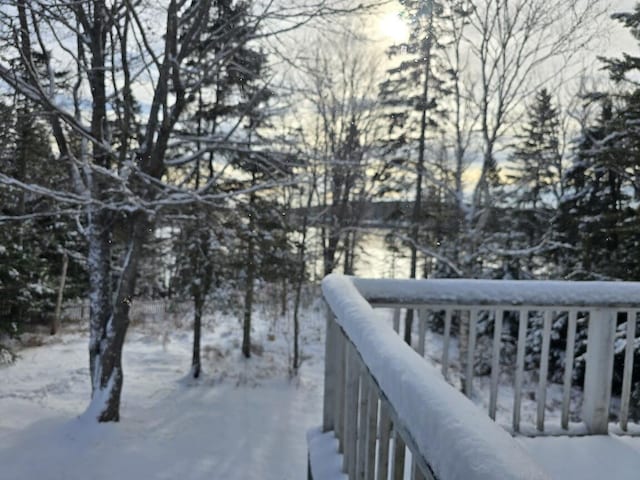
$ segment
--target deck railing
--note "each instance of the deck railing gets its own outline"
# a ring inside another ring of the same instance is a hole
[[[330,275],[323,283],[323,294],[330,308],[327,327],[323,431],[335,431],[345,471],[350,479],[401,479],[409,470],[412,478],[546,478],[510,434],[522,430],[520,414],[524,373],[525,339],[529,318],[542,317],[541,347],[536,394],[537,412],[534,432],[545,433],[545,411],[552,323],[562,315],[567,317],[566,358],[560,424],[553,433],[599,434],[608,432],[615,335],[627,339],[619,414],[619,430],[628,431],[629,403],[633,365],[633,349],[637,319],[640,308],[640,283],[448,280],[372,280]],[[489,416],[481,415],[478,408],[445,380],[451,366],[450,352],[452,320],[466,317],[469,324],[464,377],[466,395],[472,395],[477,326],[480,318],[493,323]],[[508,432],[490,419],[495,417],[498,391],[503,322],[507,314],[518,319],[518,337],[515,364],[512,432]],[[574,364],[574,345],[577,322],[587,322],[588,336],[586,349],[581,426],[569,425],[570,396]],[[439,312],[444,321],[440,373],[424,360],[428,312]],[[418,319],[417,338],[413,351],[392,329],[399,330],[400,308],[416,310]],[[393,326],[380,320],[373,307],[394,309]],[[623,332],[616,332],[617,323],[625,326]]]

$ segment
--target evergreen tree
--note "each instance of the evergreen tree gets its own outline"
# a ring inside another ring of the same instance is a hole
[[[270,149],[268,142],[261,137],[260,130],[268,128],[266,106],[273,93],[267,86],[264,78],[268,75],[266,54],[247,40],[256,34],[256,26],[247,20],[251,15],[251,2],[222,1],[217,3],[210,9],[208,22],[198,41],[198,47],[188,61],[189,66],[200,75],[205,72],[197,92],[189,100],[189,108],[192,114],[182,126],[183,135],[188,136],[195,132],[198,140],[193,146],[196,151],[186,152],[178,148],[172,153],[177,159],[195,156],[197,161],[185,173],[197,192],[202,188],[212,189],[222,196],[240,191],[250,192],[233,203],[221,208],[235,209],[233,222],[227,222],[219,215],[213,215],[205,204],[192,211],[193,221],[183,225],[183,252],[191,277],[190,294],[194,301],[194,345],[192,375],[196,378],[200,373],[200,341],[201,319],[205,301],[212,285],[221,281],[214,278],[214,271],[219,262],[214,258],[219,246],[223,245],[244,261],[241,269],[244,294],[242,352],[248,358],[251,353],[251,318],[255,281],[260,277],[261,253],[268,243],[261,236],[268,235],[259,228],[263,214],[273,207],[267,198],[253,191],[258,185],[277,180],[287,173],[287,168],[281,157]],[[230,229],[235,230],[236,239],[240,244],[229,245],[230,241],[221,239],[229,233]],[[222,54],[226,60],[214,68],[206,67]],[[226,183],[221,174],[226,168],[234,173]],[[215,231],[222,226],[225,233]]]
[[[388,51],[389,57],[399,58],[399,64],[387,71],[388,77],[381,85],[381,96],[388,109],[390,150],[396,158],[396,162],[407,164],[410,170],[415,173],[415,194],[409,234],[409,246],[411,254],[409,276],[416,279],[417,261],[419,244],[425,241],[422,237],[419,226],[423,216],[423,191],[425,176],[435,177],[435,172],[426,170],[428,139],[438,132],[440,118],[443,114],[439,102],[442,95],[447,93],[439,55],[444,47],[443,43],[446,39],[443,4],[433,0],[422,1],[400,0],[404,16],[409,28],[409,37],[406,42],[392,46]],[[414,310],[408,309],[405,324],[405,341],[411,343],[411,329]]]
[[[537,92],[533,102],[527,113],[527,121],[518,138],[519,142],[516,146],[510,160],[510,173],[506,176],[514,185],[516,189],[513,200],[520,207],[536,209],[540,208],[554,208],[561,195],[559,187],[562,174],[562,154],[560,150],[559,131],[559,115],[557,109],[553,104],[551,94],[544,88]]]
[[[561,202],[558,229],[564,244],[573,246],[573,254],[564,255],[564,275],[570,278],[600,278],[632,280],[640,278],[640,262],[635,254],[640,242],[640,226],[637,209],[633,207],[632,201],[637,179],[633,173],[635,169],[633,155],[635,138],[624,129],[634,108],[630,102],[636,98],[632,96],[617,105],[608,95],[601,99],[601,112],[595,123],[584,130],[576,147],[573,162],[565,177],[565,195]]]
[[[563,243],[575,246],[572,251],[565,251],[563,261],[564,275],[571,278],[611,278],[627,280],[640,280],[640,262],[636,253],[640,244],[640,219],[638,214],[637,201],[640,197],[640,91],[634,78],[640,68],[640,58],[624,52],[622,58],[601,59],[615,84],[617,91],[608,94],[594,93],[586,100],[599,102],[600,113],[597,119],[584,127],[575,149],[573,163],[564,178],[566,186],[562,200],[558,227]],[[636,39],[640,41],[640,4],[636,4],[634,12],[617,14],[612,16],[625,26]]]
[[[615,229],[609,232],[607,247],[616,249],[608,261],[615,267],[614,275],[618,278],[636,281],[640,280],[640,261],[637,254],[640,247],[640,217],[638,203],[640,196],[640,88],[637,82],[637,76],[640,70],[640,56],[624,53],[622,58],[614,58],[602,59],[618,90],[615,97],[622,100],[616,112],[614,126],[609,138],[617,147],[609,149],[616,162],[609,163],[611,170],[607,172],[607,193],[605,197],[608,201],[607,216],[616,218]],[[621,13],[611,16],[623,24],[640,45],[640,3],[636,3],[632,12]],[[622,372],[626,339],[623,335],[625,325],[631,319],[618,316],[618,333],[614,372]],[[631,410],[631,417],[638,419],[640,415],[640,370],[635,369],[632,377]],[[614,373],[613,384],[615,393],[621,390],[621,375]],[[636,348],[634,358],[636,365],[640,360],[640,348]],[[637,327],[635,345],[638,346]],[[637,318],[633,313],[633,322]]]
[[[0,333],[16,334],[29,322],[52,321],[64,256],[69,255],[74,259],[82,258],[82,243],[69,225],[69,219],[59,214],[57,206],[45,195],[6,186],[0,189]],[[56,191],[63,183],[64,179],[51,160],[52,156],[48,141],[49,133],[42,122],[38,120],[32,105],[24,98],[17,96],[9,103],[0,102],[0,172],[24,184],[38,184]],[[85,287],[84,272],[73,259],[66,290],[72,296]]]
[[[548,91],[544,88],[537,92],[532,104],[527,111],[526,122],[517,138],[517,142],[507,164],[507,184],[503,187],[506,191],[504,223],[500,230],[505,251],[514,253],[506,256],[505,274],[510,278],[535,277],[547,263],[548,258],[540,254],[545,250],[544,240],[549,238],[552,220],[555,214],[561,194],[562,162],[563,158],[559,136],[559,114]]]

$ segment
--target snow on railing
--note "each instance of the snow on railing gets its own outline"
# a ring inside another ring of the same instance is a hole
[[[411,308],[418,312],[418,340],[415,350],[425,356],[425,336],[428,312],[440,312],[444,316],[443,343],[441,362],[442,373],[446,378],[451,363],[450,350],[452,317],[468,317],[468,336],[463,375],[466,396],[472,396],[478,322],[481,314],[493,324],[493,335],[489,407],[489,416],[495,420],[497,403],[503,328],[506,313],[518,318],[518,329],[512,416],[512,428],[515,433],[521,431],[521,405],[522,401],[526,336],[529,322],[536,315],[542,319],[541,345],[536,394],[536,430],[529,429],[528,434],[545,433],[545,414],[552,323],[564,315],[567,320],[565,358],[560,428],[553,430],[555,434],[608,433],[617,320],[627,327],[618,335],[625,340],[625,356],[622,374],[622,389],[618,417],[620,430],[627,433],[634,357],[633,353],[637,320],[640,309],[640,282],[596,282],[461,280],[450,279],[385,281],[353,278],[354,285],[373,307],[394,308],[394,329],[399,330],[400,308]],[[569,430],[569,420],[577,320],[588,322],[581,419],[583,423]]]
[[[392,306],[406,303],[418,308],[428,305],[427,297],[415,283],[404,283],[400,289],[394,280],[366,281],[331,274],[323,282],[323,294],[332,312],[327,318],[327,328],[323,431],[334,430],[343,459],[343,470],[350,479],[402,479],[409,471],[412,479],[541,479],[547,477],[510,434],[479,412],[478,407],[447,383],[439,373],[396,335],[388,324],[378,321],[369,300]],[[412,461],[407,461],[407,449]],[[404,294],[416,293],[415,298]]]

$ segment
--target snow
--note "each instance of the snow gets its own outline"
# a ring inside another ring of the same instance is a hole
[[[71,480],[78,479],[219,479],[240,480],[265,479],[280,480],[305,478],[307,469],[306,431],[321,423],[324,312],[312,307],[303,316],[301,341],[303,361],[298,378],[289,379],[288,360],[291,349],[291,321],[287,318],[272,318],[264,312],[255,317],[253,337],[257,353],[248,361],[240,355],[241,326],[234,316],[205,317],[202,348],[204,377],[196,381],[185,378],[190,367],[192,339],[187,316],[165,323],[157,321],[131,327],[124,350],[124,384],[120,422],[116,424],[98,424],[80,416],[86,410],[90,396],[90,382],[88,374],[88,332],[66,325],[61,336],[45,337],[45,346],[23,349],[15,365],[0,368],[0,479],[11,480],[38,478]]]
[[[607,478],[614,478],[618,480],[636,480],[640,471],[640,437],[619,437],[608,435],[594,435],[596,436],[518,438],[517,441],[525,447],[536,461],[543,465],[553,478],[560,479],[601,480]]]
[[[176,479],[282,480],[306,478],[309,442],[315,479],[344,480],[334,434],[323,434],[315,427],[321,424],[324,339],[324,312],[316,304],[304,310],[301,341],[303,362],[298,379],[289,379],[288,364],[292,349],[291,320],[264,308],[254,319],[255,354],[250,361],[240,356],[241,326],[236,317],[218,314],[205,316],[203,334],[203,378],[197,381],[187,378],[191,356],[190,314],[181,313],[158,320],[153,312],[141,313],[130,329],[124,351],[124,385],[120,424],[98,424],[83,416],[90,399],[86,324],[63,324],[63,335],[41,337],[45,345],[22,349],[15,365],[0,367],[0,479],[5,480],[40,478],[53,479]],[[351,279],[333,275],[324,283],[324,290],[331,305],[351,318],[344,325],[396,408],[422,451],[427,452],[439,478],[526,478],[635,479],[640,468],[640,439],[614,436],[514,438],[487,418],[486,409],[478,408],[443,380],[439,372],[406,347],[387,321],[370,321],[390,312],[373,311],[358,295]],[[427,355],[441,351],[438,335],[431,334]],[[501,387],[500,395],[508,404],[514,393]],[[523,403],[523,418],[528,410],[535,411],[535,402]]]
[[[578,282],[556,281],[513,280],[430,279],[426,280],[388,280],[353,278],[353,282],[362,295],[372,302],[383,304],[397,303],[420,304],[501,305],[517,306],[521,305],[574,307],[599,305],[604,306],[637,308],[640,295],[640,282],[602,282],[598,281]]]
[[[412,436],[418,448],[430,465],[438,478],[455,479],[540,479],[548,477],[518,443],[504,430],[490,420],[478,407],[443,380],[438,371],[405,345],[386,323],[372,321],[377,315],[359,293],[351,278],[338,275],[330,275],[323,280],[323,294],[337,317],[337,321],[356,347],[373,376]],[[390,282],[380,282],[384,286]]]
[[[94,422],[99,419],[103,412],[106,411],[109,400],[112,396],[116,377],[116,370],[114,369],[109,378],[107,384],[104,388],[97,388],[94,393],[88,408],[78,419],[89,422]],[[97,358],[95,370],[99,370],[100,361]],[[97,371],[93,378],[100,379],[100,372]]]
[[[309,459],[313,480],[348,480],[348,477],[342,473],[342,455],[335,454],[338,450],[338,441],[332,431],[324,433],[322,433],[320,428],[314,428],[307,433],[307,441],[309,448]]]

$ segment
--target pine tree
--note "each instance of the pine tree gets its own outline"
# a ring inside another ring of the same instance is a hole
[[[574,245],[578,261],[572,261],[568,257],[565,267],[565,276],[572,278],[610,278],[631,280],[640,278],[640,262],[635,254],[640,240],[640,226],[637,209],[631,203],[637,179],[632,173],[635,169],[633,155],[635,139],[625,128],[630,113],[635,107],[628,102],[636,97],[629,97],[621,104],[615,104],[609,95],[601,99],[601,112],[594,125],[588,126],[584,131],[576,148],[573,163],[567,171],[565,178],[565,194],[561,203],[561,210],[557,227],[565,244]]]
[[[535,277],[545,265],[548,259],[541,255],[545,248],[543,241],[549,238],[551,223],[561,197],[561,180],[563,172],[562,162],[563,157],[560,145],[559,114],[548,91],[544,88],[537,92],[532,104],[527,111],[526,122],[517,138],[517,142],[507,164],[507,183],[504,187],[507,193],[507,201],[504,208],[506,213],[504,223],[500,230],[505,237],[503,241],[505,250],[515,252],[506,258],[508,275],[512,278]]]
[[[3,186],[0,190],[0,275],[0,332],[14,334],[21,330],[27,323],[51,321],[54,316],[54,308],[64,255],[70,254],[76,261],[83,247],[77,236],[69,226],[69,219],[57,213],[58,207],[46,196],[16,188]],[[39,184],[55,190],[64,183],[64,178],[51,160],[51,150],[47,140],[49,133],[34,111],[34,106],[23,97],[17,96],[8,103],[0,102],[0,172],[25,184]],[[73,294],[85,286],[84,273],[73,260],[66,292]]]
[[[262,79],[266,74],[266,54],[250,45],[247,39],[255,34],[255,25],[246,20],[251,14],[251,4],[247,2],[220,1],[210,9],[206,27],[198,38],[198,46],[188,60],[188,64],[201,78],[196,94],[189,99],[189,108],[192,114],[183,124],[183,134],[187,136],[195,133],[198,139],[208,138],[207,142],[198,140],[193,146],[195,151],[187,152],[177,149],[172,154],[178,158],[195,154],[196,162],[185,174],[189,177],[196,192],[203,188],[231,194],[234,189],[251,188],[264,179],[263,171],[270,171],[271,165],[256,160],[262,156],[251,152],[255,147],[252,141],[262,121],[262,110],[272,94]],[[237,233],[243,229],[242,222],[233,222],[233,226],[226,226],[220,215],[212,214],[208,205],[198,205],[191,213],[194,220],[181,226],[181,254],[187,266],[186,271],[191,279],[189,293],[194,303],[194,337],[191,375],[197,379],[201,372],[200,349],[201,325],[204,306],[212,285],[221,282],[214,272],[221,262],[217,257],[221,248],[232,248],[226,238],[230,228],[235,228]],[[250,235],[242,237],[247,241],[245,255],[250,267],[245,278],[246,303],[245,312],[251,311],[255,273],[254,267],[253,240]],[[220,177],[219,170],[233,164],[238,176],[226,185]],[[244,313],[245,321],[243,351],[249,352],[250,327],[250,314]],[[226,61],[213,68],[209,67],[222,55]],[[248,213],[249,222],[253,221],[252,213]],[[252,192],[249,202],[256,196]]]
[[[423,1],[401,0],[405,19],[409,26],[409,39],[405,42],[391,47],[388,51],[389,56],[399,58],[399,64],[388,71],[388,77],[381,85],[381,96],[388,109],[390,151],[398,158],[397,162],[409,164],[411,171],[415,171],[415,194],[409,234],[409,246],[411,254],[409,277],[416,278],[417,272],[417,258],[419,244],[423,241],[419,226],[423,218],[423,191],[425,176],[435,176],[435,172],[426,170],[429,137],[433,138],[439,127],[439,118],[444,114],[439,107],[439,101],[446,92],[445,81],[438,56],[444,47],[443,42],[446,37],[442,20],[444,9],[442,3],[431,0]],[[413,310],[409,309],[405,321],[405,341],[411,343],[411,329],[413,317]]]
[[[622,58],[608,58],[602,59],[617,89],[609,94],[595,93],[588,96],[587,101],[598,102],[600,113],[597,119],[584,127],[574,153],[573,163],[565,176],[565,194],[562,200],[558,227],[563,243],[575,246],[575,250],[564,253],[564,275],[573,278],[612,278],[628,280],[640,280],[640,262],[636,253],[640,243],[640,218],[638,214],[637,201],[640,197],[640,92],[634,77],[640,68],[640,58],[624,52]],[[625,26],[636,39],[640,42],[640,3],[633,12],[616,14],[612,16]]]
[[[518,137],[519,141],[510,159],[510,174],[506,175],[516,188],[514,201],[518,206],[535,209],[539,207],[546,208],[554,208],[561,195],[559,187],[562,174],[562,154],[560,150],[559,131],[559,115],[556,107],[554,107],[550,93],[544,88],[537,92],[533,102],[527,113],[527,122]]]

